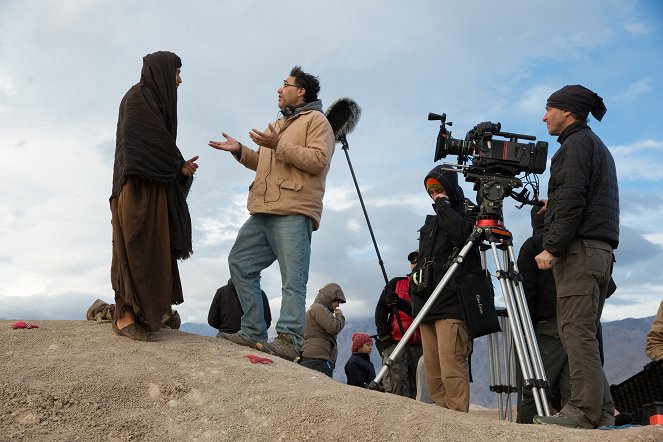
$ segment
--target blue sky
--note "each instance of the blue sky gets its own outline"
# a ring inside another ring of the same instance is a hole
[[[138,80],[144,54],[167,49],[181,55],[183,84],[179,90],[179,146],[185,157],[200,155],[200,167],[189,201],[194,227],[194,255],[180,265],[186,302],[178,308],[185,322],[204,322],[214,291],[228,280],[227,256],[239,227],[247,219],[246,195],[253,173],[236,163],[229,154],[210,149],[206,143],[224,131],[250,146],[249,129],[264,127],[277,116],[277,89],[294,64],[320,77],[324,108],[340,97],[352,97],[362,108],[362,118],[349,139],[349,153],[389,277],[407,272],[406,254],[417,246],[417,231],[431,207],[421,181],[431,167],[438,124],[426,120],[428,112],[446,113],[453,126],[453,135],[460,138],[479,121],[500,121],[504,131],[533,135],[550,143],[550,158],[558,146],[541,121],[548,94],[567,84],[583,84],[603,97],[608,111],[602,122],[589,122],[616,158],[620,190],[621,236],[614,276],[619,289],[605,306],[604,320],[654,315],[663,294],[663,235],[658,227],[663,211],[663,137],[660,130],[663,96],[663,7],[659,1],[429,1],[296,2],[220,1],[0,1],[0,151],[3,163],[0,185],[0,317],[28,319],[80,319],[94,299],[113,300],[109,277],[111,252],[110,195],[118,104],[126,90]],[[322,225],[313,236],[308,302],[312,302],[319,288],[330,281],[340,283],[346,294],[345,314],[349,317],[370,317],[384,282],[344,154],[338,145],[328,178]],[[511,199],[505,202],[505,222],[514,234],[516,250],[530,234],[528,210],[517,211]],[[280,277],[276,265],[264,272],[263,283],[275,314],[280,302]],[[545,195],[548,171],[539,178]],[[466,195],[474,196],[471,186],[465,185]]]

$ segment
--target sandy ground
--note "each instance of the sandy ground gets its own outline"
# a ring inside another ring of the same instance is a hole
[[[0,441],[120,441],[245,440],[268,441],[286,440],[479,441],[650,441],[663,440],[663,425],[613,430],[572,430],[499,421],[495,410],[473,410],[467,415],[396,396],[343,385],[318,373],[277,358],[269,365],[253,364],[244,356],[248,354],[266,355],[222,340],[170,330],[160,332],[160,341],[155,343],[136,342],[114,335],[109,324],[84,321],[34,321],[40,328],[11,330],[12,321],[0,321]]]

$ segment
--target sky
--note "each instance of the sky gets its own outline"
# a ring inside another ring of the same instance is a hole
[[[349,137],[347,153],[338,144],[329,170],[321,227],[313,235],[307,306],[326,282],[340,283],[348,302],[342,306],[347,319],[370,317],[385,282],[349,168],[353,167],[388,278],[405,275],[410,268],[405,256],[417,246],[418,230],[432,209],[422,181],[431,168],[439,123],[426,120],[429,112],[446,113],[454,137],[461,138],[479,121],[501,122],[503,131],[531,135],[550,144],[548,163],[559,145],[541,120],[548,95],[566,84],[582,84],[602,96],[609,111],[600,123],[590,118],[590,125],[609,148],[616,161],[620,194],[620,240],[614,273],[618,289],[605,305],[603,320],[653,316],[663,296],[663,234],[659,228],[663,213],[663,135],[660,130],[663,107],[663,6],[660,1],[602,0],[541,2],[528,0],[442,2],[438,1],[258,1],[0,0],[0,268],[0,317],[22,319],[84,319],[87,307],[97,298],[113,302],[110,274],[111,250],[110,197],[118,106],[124,93],[139,80],[143,55],[160,50],[174,51],[182,58],[182,83],[178,92],[178,145],[186,159],[199,154],[199,168],[188,201],[192,217],[194,254],[180,265],[185,302],[176,307],[184,322],[205,322],[214,292],[230,278],[226,259],[239,228],[247,218],[246,197],[253,175],[229,154],[208,147],[208,141],[221,139],[221,130],[254,148],[247,133],[253,128],[263,129],[277,117],[277,89],[295,64],[319,77],[324,109],[340,97],[351,97],[362,109],[361,119]],[[505,225],[513,232],[515,252],[531,233],[528,207],[518,210],[512,198],[504,201]],[[280,275],[276,263],[261,278],[275,318],[280,304]],[[542,196],[546,194],[549,170],[539,176]],[[476,197],[471,184],[462,182],[467,197]]]

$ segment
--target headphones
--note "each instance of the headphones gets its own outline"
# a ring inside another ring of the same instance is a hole
[[[295,114],[296,110],[296,107],[292,105],[286,105],[281,111],[282,115],[287,118],[290,117]]]

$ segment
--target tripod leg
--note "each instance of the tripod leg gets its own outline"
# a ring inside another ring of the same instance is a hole
[[[515,298],[516,302],[520,309],[523,326],[526,336],[528,345],[531,345],[530,353],[532,357],[534,372],[537,378],[541,379],[543,384],[548,384],[545,369],[541,358],[536,335],[527,306],[527,302],[522,285],[519,280],[514,280]],[[513,264],[515,273],[518,273],[516,258],[514,254],[513,246],[508,247],[509,258]],[[545,407],[547,415],[549,415],[548,404],[546,400]],[[547,385],[542,386],[547,388]]]
[[[532,385],[532,390],[538,414],[546,416],[550,415],[544,388],[546,382],[545,373],[537,372],[535,377],[534,370],[539,368],[532,361],[532,354],[540,360],[539,350],[535,339],[531,336],[526,340],[525,331],[533,330],[530,317],[525,305],[525,313],[524,317],[519,313],[523,311],[523,306],[518,307],[516,303],[516,293],[522,292],[522,287],[503,270],[495,241],[491,239],[490,243],[496,267],[498,280],[499,280],[508,314],[509,323],[520,365],[525,381]],[[515,265],[511,261],[507,267],[511,268]],[[523,321],[530,324],[523,325]]]
[[[410,338],[414,333],[433,304],[444,288],[448,283],[471,249],[482,233],[480,229],[475,229],[472,233],[463,247],[453,260],[453,262],[449,267],[436,287],[433,292],[423,306],[421,310],[413,320],[410,326],[385,362],[373,381],[369,385],[369,389],[378,389],[379,383],[393,363],[395,359],[407,344]]]

